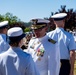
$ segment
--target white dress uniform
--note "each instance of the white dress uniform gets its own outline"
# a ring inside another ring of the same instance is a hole
[[[54,39],[56,35],[58,35],[58,39],[60,50],[60,55],[61,59],[65,59],[69,60],[70,58],[70,56],[69,51],[72,50],[76,50],[76,44],[75,44],[73,35],[68,32],[67,32],[62,28],[56,28],[56,29],[48,33],[49,37],[53,38]]]
[[[40,73],[40,75],[59,75],[60,63],[60,51],[58,45],[58,43],[57,42],[53,43],[52,41],[55,41],[53,40],[50,41],[52,42],[48,41],[48,39],[50,39],[46,34],[44,37],[40,38],[32,38],[29,43],[28,48],[28,53],[30,53],[31,54],[33,59],[37,66]]]
[[[74,52],[73,51],[71,57],[72,59],[70,59],[70,51],[75,50],[76,49],[75,41],[74,41],[74,38],[73,35],[68,32],[64,30],[65,22],[66,19],[65,19],[67,15],[67,13],[59,13],[52,16],[51,17],[53,19],[56,26],[56,29],[51,32],[48,33],[49,37],[51,37],[53,39],[56,35],[59,35],[57,36],[58,42],[59,43],[59,48],[60,48],[60,57],[61,59],[60,59],[60,62],[61,62],[60,72],[59,75],[73,75],[72,73],[73,73],[73,67],[74,67],[74,64],[73,63],[74,63],[74,59],[73,58],[74,58],[74,55],[73,56]],[[73,62],[70,62],[70,60]],[[73,60],[72,59],[73,59]]]
[[[21,48],[17,47],[12,48],[10,47],[8,51],[5,52],[0,54],[0,75],[39,75],[39,73],[36,68],[31,56],[28,54],[24,52],[23,52]]]
[[[8,43],[6,41],[6,35],[4,34],[0,34],[0,55],[3,51],[4,53],[7,49],[8,51],[9,46],[10,47]]]

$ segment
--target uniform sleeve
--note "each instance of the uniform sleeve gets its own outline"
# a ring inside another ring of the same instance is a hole
[[[30,53],[30,47],[31,39],[28,44],[27,53],[31,54]]]
[[[10,46],[7,42],[3,41],[0,43],[0,53],[1,53],[8,50]]]
[[[48,59],[48,75],[59,75],[60,65],[60,51],[58,45],[59,44],[54,44],[55,46],[51,52],[49,52]]]
[[[71,36],[69,44],[69,50],[76,50],[76,44],[73,36]]]
[[[29,63],[26,70],[25,75],[40,75],[38,70],[31,56],[30,57],[28,60],[29,60]]]

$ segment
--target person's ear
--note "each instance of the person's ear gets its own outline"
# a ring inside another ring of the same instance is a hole
[[[65,19],[63,21],[65,24]]]
[[[56,21],[54,21],[55,26],[56,25]]]
[[[46,32],[48,30],[48,26],[46,26],[45,29]]]

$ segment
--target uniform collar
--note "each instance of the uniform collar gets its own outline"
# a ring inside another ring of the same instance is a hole
[[[5,34],[0,34],[1,36],[5,37],[7,35]]]
[[[40,41],[42,41],[46,39],[47,37],[47,35],[43,36],[45,37],[39,38],[37,39]]]
[[[21,48],[19,47],[9,47],[13,50],[16,51],[21,50]]]
[[[65,28],[56,28],[57,33],[58,33],[65,30],[63,29]]]

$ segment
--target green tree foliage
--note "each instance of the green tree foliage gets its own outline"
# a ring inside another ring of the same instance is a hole
[[[4,20],[4,18],[1,14],[0,17],[0,22]]]
[[[24,32],[30,32],[30,30],[31,32],[30,27],[26,27],[24,30]]]
[[[26,27],[24,22],[12,22],[14,23],[10,23],[9,28],[16,27],[21,27],[23,30],[24,31]]]
[[[30,27],[31,25],[31,23],[29,22],[27,23],[25,23],[26,28],[27,27]]]
[[[17,28],[17,26],[22,28],[24,31],[26,27],[26,23],[22,22],[17,16],[12,16],[14,15],[8,12],[4,15],[0,15],[0,21],[8,20],[9,22],[9,28],[14,27],[16,26]]]

